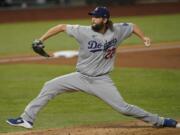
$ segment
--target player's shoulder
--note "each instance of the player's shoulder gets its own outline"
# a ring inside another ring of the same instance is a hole
[[[80,25],[78,26],[83,29],[90,30],[92,28],[90,26]]]
[[[113,26],[116,27],[126,26],[133,25],[133,23],[129,22],[122,22],[118,23],[114,23]]]
[[[130,28],[134,27],[133,26],[133,23],[127,22],[129,23],[125,22],[120,22],[122,23],[115,23],[113,24],[113,28],[116,32],[116,30],[119,31],[123,29]]]
[[[85,33],[89,33],[91,31],[91,27],[90,26],[80,25],[67,25],[66,29],[67,27],[67,30],[73,30]]]
[[[65,26],[70,27],[76,29],[80,29],[78,28],[83,29],[90,29],[90,27],[88,26],[76,24],[68,24]]]

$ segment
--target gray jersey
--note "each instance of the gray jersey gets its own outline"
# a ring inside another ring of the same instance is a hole
[[[71,25],[67,25],[66,31],[69,35],[74,37],[78,42],[80,46],[78,60],[76,68],[77,68],[77,71],[83,74],[90,76],[98,76],[106,74],[112,71],[114,63],[115,55],[116,50],[119,44],[131,34],[133,30],[133,24],[131,23],[115,23],[117,24],[113,24],[114,29],[112,32],[109,28],[104,35],[103,34],[93,31],[90,26]]]

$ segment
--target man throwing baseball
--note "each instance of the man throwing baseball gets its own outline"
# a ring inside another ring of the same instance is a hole
[[[109,10],[105,7],[98,7],[89,13],[92,18],[92,22],[91,26],[70,25],[62,24],[56,26],[50,29],[41,37],[37,40],[33,42],[33,45],[42,47],[44,41],[53,36],[59,33],[64,32],[71,36],[75,38],[79,44],[79,54],[76,68],[77,70],[76,72],[61,76],[51,80],[45,83],[41,91],[37,97],[32,101],[28,104],[24,111],[19,118],[12,119],[8,119],[7,123],[13,126],[20,126],[26,128],[32,128],[38,112],[52,99],[56,96],[65,92],[72,91],[82,91],[89,94],[93,95],[99,98],[116,110],[122,114],[133,117],[152,124],[153,125],[159,127],[178,127],[179,123],[175,120],[168,118],[164,118],[146,111],[136,106],[128,104],[122,97],[117,88],[111,79],[108,74],[112,71],[115,59],[116,50],[121,42],[127,38],[132,34],[134,34],[138,36],[146,46],[150,46],[150,38],[146,37],[140,29],[139,27],[134,24],[130,23],[113,23],[110,19],[110,15]]]

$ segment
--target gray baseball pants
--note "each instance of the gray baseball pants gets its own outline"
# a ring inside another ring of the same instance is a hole
[[[24,119],[33,123],[35,119],[37,114],[41,109],[44,106],[48,103],[48,101],[52,99],[59,94],[61,94],[65,92],[80,91],[93,95],[101,99],[108,104],[113,108],[119,112],[125,115],[137,118],[138,119],[142,120],[149,123],[158,125],[159,126],[163,124],[163,119],[157,115],[147,112],[140,108],[136,106],[132,105],[129,104],[124,101],[119,92],[115,86],[109,75],[105,75],[96,77],[90,77],[82,74],[78,72],[73,73],[58,77],[47,82],[45,84],[40,93],[34,100],[29,103],[25,109],[24,113],[20,116]]]

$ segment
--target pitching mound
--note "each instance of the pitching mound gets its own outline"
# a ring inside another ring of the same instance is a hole
[[[104,124],[93,126],[88,126],[76,127],[66,128],[52,129],[40,130],[23,132],[11,133],[3,134],[6,135],[179,135],[180,133],[180,128],[154,128],[149,125],[142,122],[136,121],[132,122],[120,123]]]

